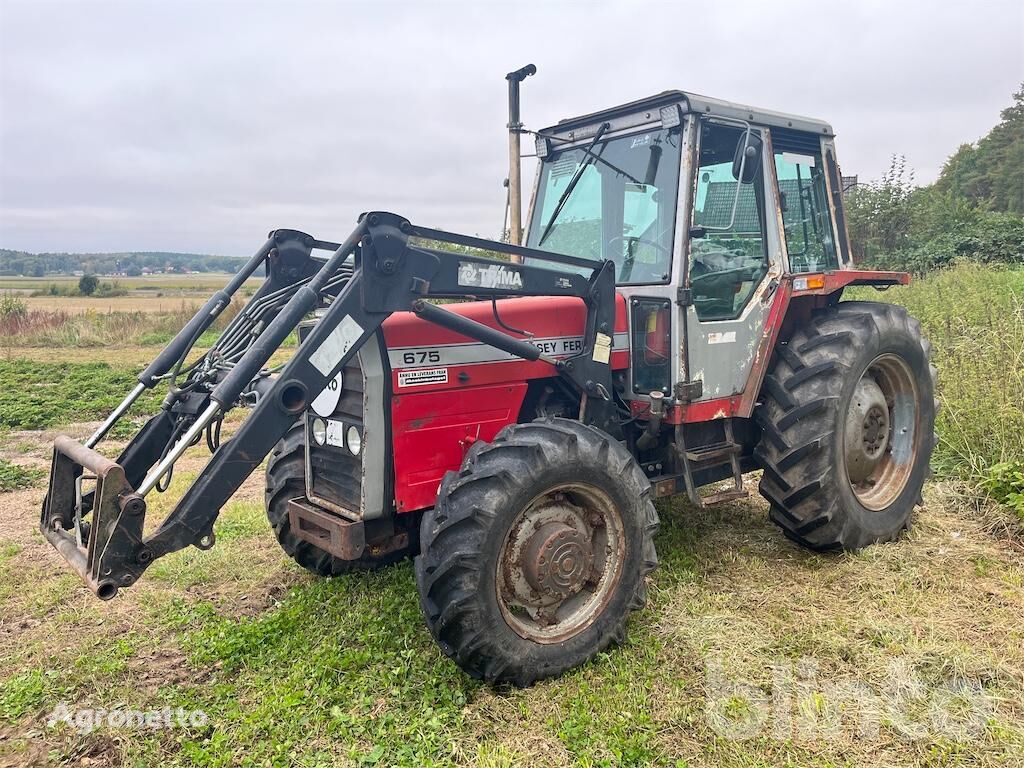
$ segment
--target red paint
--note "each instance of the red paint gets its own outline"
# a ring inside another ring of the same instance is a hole
[[[910,281],[910,273],[885,271],[851,270],[840,270],[832,272],[823,273],[825,283],[824,287],[799,291],[797,295],[824,295],[832,293],[848,286],[863,285],[908,285]],[[791,276],[785,278],[786,282],[791,282],[794,277],[801,277],[805,275]]]
[[[525,381],[498,386],[472,387],[457,391],[422,392],[396,395],[392,401],[392,415],[395,479],[395,503],[398,513],[433,507],[440,481],[447,471],[458,469],[462,463],[465,446],[477,440],[491,441],[501,428],[517,420],[527,388]]]
[[[516,359],[447,365],[448,381],[412,387],[399,387],[399,365],[392,372],[392,423],[394,439],[395,501],[398,512],[409,512],[433,506],[440,480],[447,471],[458,469],[469,446],[477,440],[490,441],[505,425],[517,422],[530,379],[551,377],[556,374],[550,364]],[[804,295],[815,304],[826,301],[825,296],[849,285],[910,283],[906,273],[845,270],[824,274],[825,287],[792,293],[793,275],[784,275],[770,300],[771,304],[744,391],[732,396],[700,401],[667,409],[666,424],[691,423],[729,417],[750,417],[784,323],[788,326],[805,307]],[[499,315],[507,326],[531,332],[536,339],[582,336],[587,312],[581,299],[559,297],[526,297],[498,301]],[[392,314],[382,327],[388,348],[410,347],[423,348],[475,343],[470,339],[425,321],[410,312]],[[447,309],[504,331],[494,318],[490,302],[469,302],[446,305]],[[628,331],[625,299],[619,294],[616,306],[615,333],[624,334]],[[629,351],[620,347],[611,352],[612,369],[625,369],[629,363]],[[659,317],[648,334],[651,348],[665,334]],[[633,413],[641,415],[647,404],[631,402]],[[572,350],[558,349],[553,354],[573,354]]]

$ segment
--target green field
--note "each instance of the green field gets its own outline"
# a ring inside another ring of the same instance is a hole
[[[7,341],[0,360],[0,765],[269,766],[389,765],[579,766],[1012,766],[1024,764],[1024,553],[1019,519],[978,490],[993,465],[1024,457],[1024,272],[962,267],[883,293],[859,289],[856,298],[900,301],[922,321],[940,371],[940,445],[923,506],[905,537],[855,554],[818,556],[791,545],[770,522],[759,498],[701,511],[678,499],[660,504],[659,569],[651,576],[649,605],[630,620],[628,641],[569,674],[524,690],[494,689],[469,679],[435,647],[420,615],[411,565],[323,581],[304,572],[281,553],[263,514],[261,477],[250,479],[217,522],[217,546],[209,552],[186,550],[158,561],[142,581],[108,604],[93,599],[35,531],[49,442],[58,427],[82,438],[111,406],[156,348],[151,344],[61,347],[61,335]],[[74,709],[102,707],[154,711],[168,707],[202,711],[204,722],[161,731],[103,727],[87,733],[67,723],[49,727],[46,719],[62,701]],[[153,504],[154,514],[165,513],[199,470],[204,451],[198,446],[183,461],[170,490]],[[138,325],[156,335],[163,321],[156,316]]]
[[[140,291],[148,293],[168,291],[208,293],[221,287],[232,277],[225,273],[191,273],[189,274],[158,274],[135,277],[118,276],[114,277],[101,277],[101,281],[114,282],[131,291]],[[0,276],[0,291],[30,292],[47,290],[52,284],[62,288],[77,286],[79,278],[69,275],[55,275],[46,277]],[[259,282],[259,278],[251,278],[249,283],[256,286]]]

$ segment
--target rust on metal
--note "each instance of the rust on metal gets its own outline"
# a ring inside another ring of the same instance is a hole
[[[341,559],[352,560],[359,558],[366,549],[365,528],[361,521],[346,520],[327,513],[315,507],[303,498],[296,498],[288,502],[289,523],[292,533],[300,539]]]

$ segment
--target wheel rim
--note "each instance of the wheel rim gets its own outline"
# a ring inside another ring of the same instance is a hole
[[[579,633],[591,624],[611,600],[622,573],[625,549],[622,518],[609,496],[603,490],[580,484],[562,484],[538,495],[517,516],[505,537],[497,563],[496,581],[499,606],[508,625],[520,636],[541,643],[560,642]]]
[[[846,471],[851,487],[860,503],[869,510],[880,511],[892,504],[905,488],[916,461],[919,411],[916,381],[907,363],[897,355],[885,354],[875,359],[867,368],[858,382],[850,402],[845,425],[844,443]]]

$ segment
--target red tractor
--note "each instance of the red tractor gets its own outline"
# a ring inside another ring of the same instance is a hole
[[[302,566],[326,577],[412,557],[425,621],[443,650],[472,676],[524,686],[577,665],[623,637],[628,613],[644,604],[646,579],[655,567],[656,499],[684,493],[696,507],[744,497],[744,474],[756,470],[773,519],[794,542],[815,549],[856,549],[898,536],[918,503],[934,443],[934,370],[917,321],[892,304],[841,300],[846,286],[907,284],[905,273],[859,271],[851,263],[832,128],[823,122],[674,91],[569,120],[535,133],[539,166],[523,244],[491,241],[420,227],[393,213],[367,212],[344,243],[326,242],[294,230],[276,230],[223,291],[217,292],[143,373],[133,391],[85,444],[58,437],[40,529],[99,597],[107,599],[137,580],[155,559],[188,546],[213,547],[217,514],[239,486],[266,458],[266,514],[283,549]],[[161,489],[177,458],[205,437],[213,457],[160,525],[144,527],[148,493]],[[94,450],[143,390],[166,384],[169,395],[115,461]],[[262,266],[268,276],[210,350],[186,365],[190,350],[247,278]],[[268,370],[269,359],[297,327],[301,345],[285,365]],[[228,440],[219,440],[223,415],[239,405],[252,409]]]

